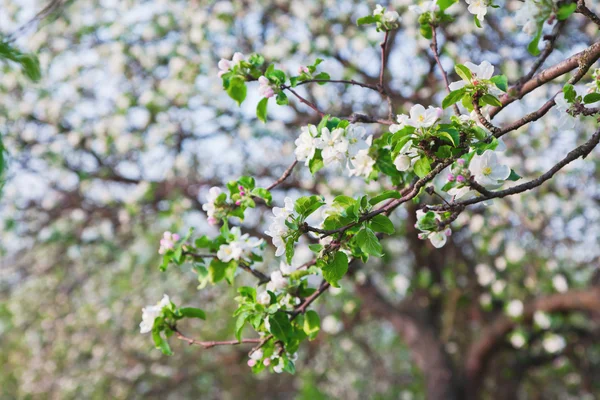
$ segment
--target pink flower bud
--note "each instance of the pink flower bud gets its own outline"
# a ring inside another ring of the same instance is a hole
[[[177,234],[173,234],[172,237],[173,241],[178,241],[180,238],[181,237]]]
[[[422,240],[426,239],[427,235],[426,237],[426,234],[422,233],[419,233],[418,236],[418,238]]]
[[[465,160],[463,159],[458,159],[457,161],[458,165],[463,166],[464,166],[465,162]]]
[[[267,358],[263,360],[263,364],[266,366],[269,366],[271,362],[271,359],[269,358]]]
[[[453,174],[448,174],[447,179],[450,183],[451,182],[455,181],[456,178],[455,177]]]
[[[235,206],[240,206],[241,202],[241,200],[236,200],[235,204],[237,205]]]
[[[451,229],[449,228],[445,230],[444,234],[448,237],[450,237],[452,233]]]
[[[464,176],[460,175],[459,174],[456,178],[456,181],[460,183],[463,183],[465,180]]]
[[[216,225],[217,223],[217,219],[214,217],[209,217],[208,219],[208,223],[211,225]]]
[[[256,364],[257,363],[256,360],[252,359],[250,359],[249,361],[248,359],[247,365],[250,367],[254,367]]]
[[[243,196],[247,195],[246,194],[244,191],[240,191],[240,195]]]
[[[305,66],[300,66],[298,70],[298,73],[308,73],[309,71],[309,69]]]

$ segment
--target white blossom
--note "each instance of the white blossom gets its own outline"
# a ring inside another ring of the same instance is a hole
[[[296,159],[299,161],[305,161],[305,165],[309,166],[308,165],[310,161],[314,157],[316,149],[317,138],[318,134],[316,126],[310,125],[301,128],[301,132],[300,136],[296,139],[295,143],[296,147],[295,151]]]
[[[554,334],[546,334],[542,342],[542,345],[545,351],[549,353],[557,353],[564,349],[566,345],[565,339],[561,336]]]
[[[558,292],[563,293],[567,291],[569,287],[566,279],[564,275],[558,274],[559,275],[555,275],[552,279],[552,283],[554,287]]]
[[[257,302],[262,305],[264,305],[266,306],[270,304],[271,298],[268,292],[266,291],[264,291],[258,295],[257,298]]]
[[[412,140],[409,140],[403,147],[398,154],[394,160],[394,164],[397,170],[402,171],[407,171],[415,164],[419,157],[418,151],[413,145]]]
[[[386,8],[385,8],[378,4],[375,9],[373,13],[374,16],[382,15],[382,21],[385,23],[392,23],[397,21],[401,18],[400,17],[397,11],[386,11]]]
[[[294,201],[289,197],[285,197],[284,202],[285,206],[282,208],[278,207],[274,207],[272,211],[274,215],[272,222],[268,229],[265,233],[273,238],[272,240],[273,244],[277,249],[275,255],[280,256],[285,253],[285,244],[284,237],[288,234],[289,229],[286,224],[289,217],[293,215],[294,211]]]
[[[493,75],[494,71],[494,66],[487,61],[482,61],[479,65],[469,62],[465,62],[464,65],[470,70],[473,79],[471,81],[467,81],[463,80],[455,82],[450,83],[449,88],[453,91],[463,88],[466,84],[473,83],[478,80],[486,80],[490,79]],[[477,119],[472,117],[468,119],[477,121]]]
[[[360,150],[357,155],[350,160],[352,164],[353,168],[350,168],[350,176],[361,176],[368,177],[371,173],[373,171],[373,167],[376,161],[368,155],[368,150]]]
[[[438,3],[437,5],[437,0],[432,0],[434,1],[419,1],[418,4],[409,6],[409,10],[413,12],[418,14],[422,14],[428,12],[435,12],[439,10],[440,9]]]
[[[321,154],[325,165],[328,165],[332,163],[342,162],[345,158],[349,143],[344,134],[345,130],[341,128],[337,128],[330,132],[328,127],[322,128],[320,137],[316,140],[316,147],[322,150]]]
[[[417,104],[412,106],[409,112],[410,118],[407,122],[407,124],[416,128],[427,128],[433,126],[441,117],[443,113],[442,109],[430,106],[426,110],[424,106]]]
[[[504,180],[508,178],[511,172],[510,168],[505,165],[499,164],[496,152],[487,149],[482,155],[476,155],[473,157],[469,166],[469,170],[474,177],[475,181],[486,188],[495,188],[500,186]]]
[[[150,332],[153,327],[155,319],[160,316],[163,308],[170,305],[170,300],[168,295],[164,294],[163,299],[155,305],[150,305],[142,308],[142,321],[139,326],[140,326],[140,333],[144,334]]]
[[[523,312],[523,307],[524,309],[523,303],[519,300],[511,300],[506,307],[506,311],[509,316],[515,318],[517,318],[521,316]]]
[[[471,14],[472,14],[476,15],[479,20],[483,22],[485,16],[487,12],[487,0],[465,0],[468,5],[469,3],[468,10]]]
[[[203,204],[202,209],[207,213],[208,219],[209,224],[214,225],[217,223],[217,219],[215,216],[216,206],[214,204],[217,198],[221,193],[221,189],[218,187],[212,187],[209,191],[207,198],[207,203]]]
[[[541,311],[536,311],[534,314],[533,318],[536,325],[542,329],[549,329],[551,325],[551,321],[547,313],[545,313]]]
[[[283,277],[281,271],[273,271],[270,276],[271,280],[270,281],[267,285],[267,290],[274,292],[285,289],[288,285],[289,283],[288,278]]]
[[[343,329],[343,323],[336,317],[332,315],[327,315],[323,320],[321,326],[324,332],[334,335],[340,333]]]

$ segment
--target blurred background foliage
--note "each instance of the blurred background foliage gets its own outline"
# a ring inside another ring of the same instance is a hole
[[[203,350],[172,342],[175,355],[167,358],[153,348],[150,338],[139,334],[140,308],[167,293],[178,303],[201,307],[209,314],[206,322],[185,322],[187,335],[205,340],[233,338],[234,287],[220,286],[197,290],[197,279],[190,267],[159,272],[158,242],[163,230],[214,233],[200,207],[209,188],[245,174],[254,176],[263,187],[274,181],[293,160],[293,142],[301,126],[319,119],[304,105],[292,101],[290,107],[271,107],[269,123],[258,123],[253,112],[259,98],[254,89],[240,109],[222,90],[215,63],[237,52],[258,52],[290,72],[323,57],[322,69],[335,77],[377,83],[381,35],[372,28],[357,28],[355,19],[371,13],[374,4],[352,0],[324,1],[81,0],[54,4],[41,21],[21,27],[48,4],[38,1],[0,0],[0,29],[5,36],[18,32],[11,47],[40,57],[41,80],[11,63],[0,64],[0,132],[8,153],[0,216],[0,398],[79,398],[326,399],[419,399],[425,396],[422,375],[410,351],[389,319],[369,315],[355,286],[370,281],[388,301],[424,311],[450,358],[461,364],[470,345],[482,335],[483,327],[498,318],[513,300],[528,302],[537,297],[597,285],[600,236],[598,152],[572,164],[541,189],[467,211],[456,221],[451,243],[437,252],[415,236],[414,205],[393,214],[397,235],[385,240],[386,258],[372,261],[316,305],[324,326],[319,338],[301,349],[296,375],[252,375],[246,364],[248,349],[241,346]],[[600,392],[599,315],[566,312],[550,314],[550,328],[524,323],[499,339],[486,371],[484,398],[595,398]],[[513,82],[527,71],[534,60],[526,51],[529,39],[512,20],[519,1],[504,1],[486,20],[486,29],[476,28],[462,1],[451,9],[457,20],[443,29],[443,63],[449,71],[456,62],[489,60]],[[427,41],[419,36],[415,14],[406,11],[401,30],[392,38],[388,80],[398,112],[406,112],[412,103],[440,104],[444,89]],[[507,136],[507,162],[524,177],[535,177],[558,161],[574,144],[590,134],[593,121],[582,121],[574,129],[556,130],[557,115],[551,114],[543,121]],[[296,196],[316,192],[329,196],[376,191],[390,182],[365,183],[327,170],[312,178],[305,169],[300,169],[273,194],[278,205],[286,194]],[[385,115],[387,106],[376,93],[352,87],[316,85],[297,89],[335,116],[361,112]],[[551,65],[581,50],[598,38],[598,29],[581,17],[571,17],[545,65]],[[559,82],[537,90],[497,117],[498,124],[535,109],[562,86]],[[254,210],[242,226],[254,236],[264,237],[264,208]],[[279,266],[271,253],[261,268],[266,272]],[[403,12],[412,1],[394,0],[389,5]],[[565,339],[566,346],[552,347],[550,332]]]

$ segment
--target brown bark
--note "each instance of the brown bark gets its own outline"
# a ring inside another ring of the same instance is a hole
[[[374,316],[385,319],[391,323],[411,351],[413,359],[422,372],[425,380],[427,398],[431,400],[451,400],[460,398],[460,391],[457,377],[450,359],[445,351],[441,342],[438,338],[438,334],[433,328],[433,324],[429,323],[419,311],[418,306],[408,302],[400,307],[395,307],[385,300],[371,283],[367,282],[363,285],[357,285],[357,293],[363,302],[363,309]]]

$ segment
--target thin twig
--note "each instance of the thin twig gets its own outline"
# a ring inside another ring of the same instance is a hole
[[[442,74],[447,92],[450,93],[451,91],[449,84],[449,80],[447,74],[442,65],[439,56],[438,44],[437,39],[436,29],[435,25],[431,24],[432,32],[432,41],[430,45],[436,62]],[[454,113],[458,116],[460,115],[460,111],[456,103],[453,106]]]
[[[298,162],[296,159],[284,172],[280,177],[269,186],[266,189],[270,191],[287,179],[291,174]]]

